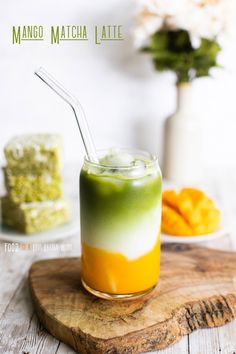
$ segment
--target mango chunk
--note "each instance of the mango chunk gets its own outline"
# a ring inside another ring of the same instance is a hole
[[[193,236],[215,232],[220,226],[220,212],[216,207],[212,199],[209,198],[203,191],[193,188],[184,188],[179,191],[171,190],[167,190],[163,192],[162,201],[163,205],[162,218],[162,232],[177,236],[181,235],[186,236]]]
[[[192,235],[192,231],[186,221],[182,218],[180,214],[170,207],[166,205],[163,205],[162,212],[162,232],[169,234],[180,235],[184,235],[188,236]]]

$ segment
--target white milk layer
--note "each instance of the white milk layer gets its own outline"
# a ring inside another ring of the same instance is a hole
[[[109,231],[109,235],[107,230],[103,230],[101,229],[96,232],[96,237],[90,238],[89,235],[83,236],[83,241],[89,245],[93,247],[101,249],[108,252],[123,254],[127,259],[132,260],[140,257],[152,250],[156,243],[158,235],[160,231],[161,219],[161,203],[155,208],[146,213],[143,217],[139,218],[135,224],[128,227],[125,224],[122,231],[122,226],[117,229],[113,229]]]

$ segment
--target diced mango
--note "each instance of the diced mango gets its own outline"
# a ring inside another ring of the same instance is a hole
[[[187,236],[192,235],[192,231],[187,222],[183,219],[179,213],[170,207],[166,205],[163,205],[162,212],[162,232],[169,234],[180,235],[185,235]]]
[[[162,203],[171,207],[177,210],[178,209],[177,200],[177,192],[173,190],[165,190],[167,191],[163,191],[162,196]]]
[[[194,188],[184,188],[178,192],[174,190],[168,190],[164,191],[162,200],[163,204],[162,219],[162,232],[177,236],[181,235],[186,236],[206,234],[216,231],[220,226],[220,211],[215,206],[214,202],[203,192]]]

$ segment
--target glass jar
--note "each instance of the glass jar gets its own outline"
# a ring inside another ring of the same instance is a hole
[[[81,268],[83,285],[90,292],[99,297],[111,299],[137,297],[149,292],[157,283],[160,270],[160,236],[161,214],[161,198],[162,180],[160,168],[156,157],[145,152],[122,150],[122,152],[133,156],[134,162],[128,166],[118,166],[92,163],[85,159],[80,176],[80,201],[82,257]],[[103,152],[99,156],[105,156],[107,152]]]

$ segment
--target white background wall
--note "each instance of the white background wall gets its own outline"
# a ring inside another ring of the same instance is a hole
[[[68,106],[33,75],[35,67],[43,66],[77,95],[85,109],[97,147],[102,148],[113,145],[132,146],[150,150],[162,157],[162,136],[164,119],[175,109],[175,99],[174,76],[170,74],[157,74],[153,69],[150,58],[146,55],[137,53],[132,46],[132,40],[130,33],[135,6],[135,1],[119,0],[39,0],[9,0],[0,2],[0,152],[10,136],[28,132],[55,131],[63,134],[65,149],[65,160],[70,161],[79,161],[83,154],[83,148],[73,116]],[[222,57],[227,68],[216,74],[217,78],[200,80],[194,84],[195,101],[205,134],[205,153],[206,173],[211,175],[229,173],[232,169],[236,169],[236,72],[235,68],[236,58],[235,50],[229,47]],[[98,46],[91,40],[87,42],[63,42],[59,45],[50,45],[50,38],[43,42],[25,42],[20,45],[12,45],[12,25],[33,25],[42,23],[49,31],[50,25],[86,24],[91,32],[95,24],[122,24],[125,38],[124,42],[108,42]],[[2,154],[0,160],[4,161]]]

